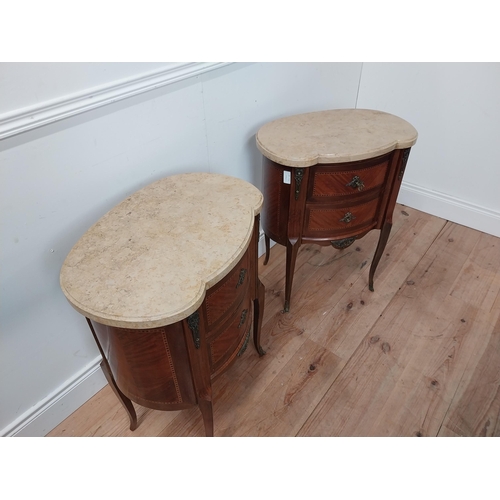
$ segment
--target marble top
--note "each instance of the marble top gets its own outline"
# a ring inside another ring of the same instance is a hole
[[[70,304],[83,315],[106,325],[129,328],[151,328],[170,324],[185,318],[199,308],[204,299],[206,290],[226,276],[245,252],[252,237],[255,215],[260,212],[263,201],[262,193],[248,182],[221,174],[191,173],[171,176],[150,184],[127,198],[106,214],[84,234],[67,256],[60,273],[60,285]]]
[[[258,132],[256,136],[257,147],[264,156],[279,164],[294,167],[307,167],[320,163],[338,163],[361,160],[381,155],[397,149],[409,148],[416,143],[418,133],[414,127],[404,120],[394,115],[380,111],[363,109],[337,109],[296,115],[279,119],[266,124]]]

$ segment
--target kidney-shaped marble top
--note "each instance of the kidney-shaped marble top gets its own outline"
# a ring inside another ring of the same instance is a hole
[[[206,290],[226,276],[247,249],[252,236],[255,215],[260,212],[263,201],[262,193],[248,182],[221,174],[191,173],[168,177],[147,186],[130,196],[106,214],[86,232],[69,253],[61,269],[60,284],[67,299],[76,310],[89,318],[106,325],[138,329],[164,326],[185,318],[197,309],[204,300]]]
[[[273,121],[261,127],[256,136],[257,147],[264,156],[277,163],[293,167],[306,167],[321,163],[337,163],[361,160],[381,155],[397,149],[408,148],[415,144],[417,139],[417,131],[411,124],[396,116],[381,111],[361,109],[337,109],[290,116]]]

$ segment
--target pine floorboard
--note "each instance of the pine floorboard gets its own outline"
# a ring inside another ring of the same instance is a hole
[[[392,233],[375,275],[375,292],[368,291],[368,272],[379,234],[375,230],[343,251],[312,245],[303,245],[298,252],[290,313],[283,313],[285,251],[280,245],[273,246],[268,266],[259,258],[259,275],[267,290],[261,342],[268,354],[260,359],[251,345],[239,361],[213,383],[215,436],[222,436],[500,436],[500,239],[397,204]],[[47,436],[204,436],[199,408],[175,412],[154,411],[135,405],[140,426],[132,433],[128,428],[128,418],[110,388],[107,386],[51,431]]]

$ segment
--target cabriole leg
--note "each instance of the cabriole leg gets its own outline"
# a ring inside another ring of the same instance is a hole
[[[300,245],[297,241],[294,245],[288,240],[286,250],[286,272],[285,295],[285,299],[284,312],[289,312],[290,308],[290,303],[291,291],[293,282],[293,278],[295,265],[297,255]]]
[[[214,435],[213,413],[213,409],[212,400],[200,399],[198,403],[201,411],[204,425],[205,431],[207,437],[213,437]]]
[[[386,222],[383,227],[381,231],[378,243],[372,263],[370,268],[369,275],[369,287],[370,291],[374,291],[373,281],[375,272],[381,257],[383,253],[387,243],[392,227],[392,223]]]
[[[263,263],[263,265],[267,265],[268,262],[270,257],[270,237],[265,234],[264,233],[265,245],[266,252],[265,255],[265,259]]]
[[[100,365],[103,372],[110,386],[114,392],[125,409],[129,418],[130,424],[130,430],[133,431],[137,428],[137,418],[135,410],[131,400],[124,395],[117,386],[115,381],[112,375],[109,367],[106,361],[102,360]]]
[[[257,296],[254,300],[254,319],[253,323],[254,335],[254,343],[259,356],[263,356],[265,352],[260,343],[261,330],[263,318],[265,298],[265,287],[259,279],[257,285]]]
[[[131,400],[124,395],[117,386],[108,363],[96,334],[93,326],[89,318],[86,318],[89,327],[96,343],[101,354],[102,360],[100,364],[102,370],[110,386],[129,416],[130,424],[130,430],[133,431],[137,428],[137,418],[135,410]]]

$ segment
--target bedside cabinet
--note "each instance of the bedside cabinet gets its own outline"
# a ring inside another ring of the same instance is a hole
[[[294,269],[298,248],[304,243],[330,245],[339,250],[345,249],[372,229],[380,229],[380,237],[369,272],[369,287],[372,292],[374,275],[390,234],[394,208],[411,148],[417,140],[417,133],[413,126],[401,118],[375,110],[341,109],[309,113],[282,118],[264,125],[256,135],[257,146],[263,155],[263,182],[264,204],[262,219],[266,245],[266,265],[270,255],[270,239],[286,247],[286,275],[284,311],[289,312]]]
[[[133,403],[159,410],[181,410],[197,405],[201,409],[206,435],[213,436],[212,382],[245,352],[253,329],[253,341],[260,356],[264,354],[260,342],[265,290],[257,275],[257,256],[260,211],[263,201],[261,192],[246,181],[218,174],[193,173],[177,175],[160,180],[136,192],[105,215],[87,231],[70,252],[61,269],[60,280],[61,287],[70,304],[85,317],[102,356],[101,366],[108,382],[129,415],[131,431],[137,427],[137,419]]]

